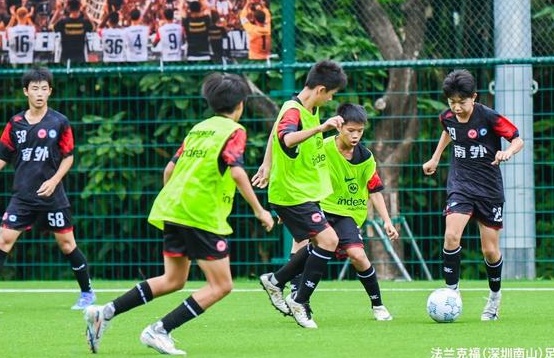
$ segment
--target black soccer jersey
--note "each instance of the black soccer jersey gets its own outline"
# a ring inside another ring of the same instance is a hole
[[[74,142],[72,131],[67,117],[53,109],[49,109],[41,121],[35,124],[29,124],[24,116],[24,112],[19,113],[11,118],[7,124],[0,138],[0,159],[13,164],[15,171],[11,204],[17,205],[31,209],[58,209],[70,206],[61,181],[54,192],[50,197],[39,197],[36,192],[43,182],[51,178],[57,171],[63,158],[73,154]]]
[[[441,123],[452,140],[450,166],[447,185],[447,194],[459,193],[471,198],[488,200],[495,202],[504,202],[504,192],[501,171],[498,165],[492,165],[497,151],[501,150],[501,137],[509,141],[519,136],[518,130],[513,123],[492,109],[476,102],[468,123],[462,123],[457,120],[455,114],[449,109],[443,112],[440,116]]]

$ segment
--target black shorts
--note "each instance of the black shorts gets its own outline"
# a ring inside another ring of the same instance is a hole
[[[299,242],[313,237],[329,227],[329,224],[325,216],[318,203],[314,202],[309,202],[292,206],[283,206],[271,204],[271,208],[275,211],[289,231],[290,231],[295,241]]]
[[[51,231],[57,233],[65,233],[73,230],[73,227],[70,207],[52,210],[46,209],[39,210],[20,207],[10,204],[6,210],[2,218],[2,227],[14,230],[29,230],[34,226],[38,229]]]
[[[342,216],[329,213],[325,213],[328,221],[339,237],[339,242],[335,254],[337,258],[342,259],[347,257],[346,249],[352,247],[364,247],[363,239],[361,235],[361,232],[354,219],[348,216]]]
[[[473,199],[457,193],[454,193],[449,195],[446,206],[442,214],[446,216],[452,213],[457,213],[469,215],[485,225],[492,228],[499,229],[503,229],[503,210],[504,202],[499,202],[501,203]]]
[[[187,257],[193,260],[197,259],[206,260],[216,260],[228,257],[229,253],[229,246],[226,237],[196,228],[178,225],[166,222],[164,224],[163,236],[164,240],[163,245],[163,255],[169,257]]]

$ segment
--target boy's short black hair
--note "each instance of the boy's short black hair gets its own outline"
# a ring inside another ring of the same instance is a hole
[[[23,88],[28,88],[29,84],[33,82],[37,82],[46,81],[50,87],[52,87],[53,79],[53,75],[48,68],[44,67],[33,67],[24,74],[22,78],[22,84]]]
[[[240,103],[245,101],[249,93],[249,88],[243,79],[239,76],[235,74],[229,74],[213,73],[206,78],[202,86],[202,95],[207,101],[211,109],[217,114],[228,114],[233,112]]]
[[[78,0],[69,0],[67,4],[69,10],[72,11],[77,11],[81,9],[81,2]]]
[[[368,115],[364,107],[360,105],[356,104],[345,103],[340,105],[337,109],[337,114],[341,116],[344,120],[344,124],[351,122],[361,124],[366,124]]]
[[[344,88],[347,83],[347,77],[341,66],[336,62],[329,60],[322,60],[313,65],[309,72],[305,82],[305,86],[312,89],[320,85],[325,87],[327,91],[338,89],[339,90]]]
[[[459,95],[462,98],[468,98],[472,97],[475,92],[476,94],[476,82],[472,74],[468,70],[462,69],[451,71],[443,81],[443,87],[442,87],[444,95],[448,98]]]

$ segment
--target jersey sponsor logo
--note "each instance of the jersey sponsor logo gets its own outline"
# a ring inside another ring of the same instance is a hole
[[[479,131],[479,135],[481,136],[485,136],[488,132],[489,131],[485,128],[480,128]]]
[[[53,139],[57,137],[57,131],[53,129],[49,130],[48,134],[49,138]]]
[[[188,148],[190,149],[184,149],[186,150],[182,153],[187,157],[196,158],[203,158],[206,156],[207,152],[206,150],[197,149],[193,148]]]
[[[322,221],[322,217],[321,213],[315,213],[311,215],[312,222],[317,223],[318,223]]]
[[[40,129],[37,134],[38,137],[42,139],[44,139],[46,137],[47,133],[45,129]]]
[[[223,240],[221,240],[217,242],[216,247],[217,251],[221,252],[225,251],[227,247],[227,243]]]
[[[351,206],[366,206],[367,202],[365,199],[358,199],[351,197],[347,198],[343,197],[339,197],[338,201],[337,199],[337,203],[338,205]]]
[[[314,166],[315,166],[321,163],[325,162],[326,158],[325,154],[319,154],[315,156],[312,156],[312,162]]]
[[[470,129],[467,134],[469,138],[473,139],[477,138],[477,131],[474,129]]]

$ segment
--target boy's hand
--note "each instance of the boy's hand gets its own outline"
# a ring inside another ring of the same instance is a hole
[[[399,234],[392,222],[385,222],[384,224],[384,228],[387,235],[390,240],[396,240],[399,238]]]
[[[252,178],[251,180],[252,186],[262,189],[268,186],[269,180],[270,170],[270,166],[265,164],[266,163],[262,163],[257,172]]]
[[[422,168],[425,175],[431,175],[435,173],[438,166],[438,161],[432,159],[423,164]]]
[[[495,156],[495,160],[490,164],[494,165],[498,165],[502,162],[508,161],[511,157],[512,155],[513,154],[507,151],[497,151]]]
[[[262,225],[268,232],[271,231],[274,225],[274,220],[270,212],[266,210],[262,210],[261,212],[255,214],[256,218],[260,221]]]
[[[320,126],[321,132],[326,132],[333,129],[337,129],[337,130],[341,128],[343,123],[344,123],[344,119],[340,116],[337,115],[328,119],[322,124]]]

